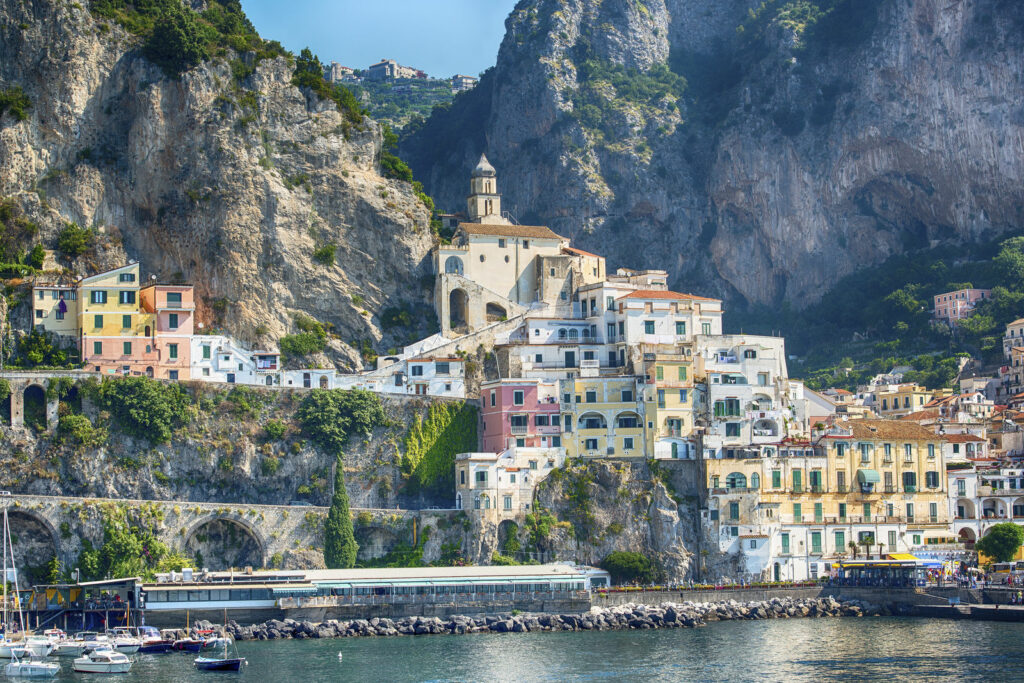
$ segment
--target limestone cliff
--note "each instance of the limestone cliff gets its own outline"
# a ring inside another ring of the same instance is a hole
[[[292,314],[300,310],[334,326],[333,359],[343,367],[360,366],[359,354],[347,343],[366,342],[384,347],[408,341],[409,330],[399,338],[383,334],[378,314],[389,305],[429,305],[429,214],[407,183],[384,179],[377,169],[382,140],[379,124],[367,118],[362,125],[348,126],[333,104],[291,85],[293,60],[286,56],[256,61],[253,53],[238,54],[228,49],[172,80],[142,55],[137,39],[114,22],[97,20],[82,3],[59,0],[0,0],[0,89],[22,87],[31,102],[26,121],[0,116],[0,196],[13,196],[27,216],[40,225],[42,242],[51,247],[66,220],[98,230],[96,250],[64,265],[77,275],[137,258],[147,276],[195,283],[199,319],[257,345],[271,345],[292,329]],[[336,245],[335,256],[313,257],[316,249]]]
[[[1024,218],[1022,85],[1017,73],[1023,49],[1024,4],[1003,0],[815,0],[808,2],[721,0],[522,0],[509,16],[496,67],[471,91],[402,142],[402,153],[444,207],[461,208],[465,172],[483,149],[499,170],[505,205],[521,223],[544,223],[587,248],[610,256],[610,265],[668,268],[675,286],[725,296],[736,302],[807,304],[817,299],[829,284],[861,267],[921,246],[976,240],[1020,227]],[[688,85],[671,81],[672,73],[686,77]]]

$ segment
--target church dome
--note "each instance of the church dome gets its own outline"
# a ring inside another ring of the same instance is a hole
[[[472,177],[496,177],[496,172],[494,168],[487,159],[485,154],[481,154],[480,160],[472,172]]]

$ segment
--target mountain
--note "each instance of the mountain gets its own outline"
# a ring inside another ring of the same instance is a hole
[[[543,224],[610,258],[609,265],[668,269],[674,287],[726,297],[736,309],[748,304],[807,306],[845,276],[895,255],[939,245],[991,240],[1024,224],[1024,110],[1018,65],[1024,55],[1024,4],[1010,0],[659,0],[522,0],[509,16],[497,63],[474,91],[462,94],[401,140],[400,152],[442,208],[461,209],[466,173],[483,150],[498,170],[504,206],[522,223]]]
[[[183,12],[174,0],[132,3],[124,1],[0,0],[0,105],[27,97],[27,105],[0,115],[0,198],[31,227],[25,251],[35,242],[54,249],[69,222],[88,230],[92,247],[82,254],[57,252],[65,275],[81,275],[136,259],[157,279],[194,282],[199,320],[253,344],[270,345],[295,328],[296,313],[311,315],[333,330],[328,353],[342,368],[361,365],[357,347],[400,345],[424,330],[386,329],[381,317],[392,306],[421,311],[430,303],[430,213],[408,183],[384,178],[379,169],[383,140],[380,126],[317,84],[297,87],[292,78],[300,61],[257,36],[235,0],[197,2]],[[149,39],[165,20],[161,42]],[[171,20],[158,18],[172,4]],[[175,34],[175,21],[187,30]]]

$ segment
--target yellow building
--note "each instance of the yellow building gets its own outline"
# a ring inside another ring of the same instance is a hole
[[[644,404],[642,379],[632,376],[612,376],[608,377],[577,377],[560,381],[559,388],[561,399],[563,432],[562,443],[568,456],[599,457],[648,457],[644,419],[646,409]]]
[[[41,284],[33,287],[33,327],[67,338],[71,340],[77,340],[78,334],[78,294],[74,285]]]
[[[649,457],[664,458],[694,458],[697,451],[692,440],[694,426],[692,357],[678,354],[646,354],[641,364],[645,380],[646,440],[649,445]]]
[[[874,392],[874,405],[878,414],[884,417],[898,417],[922,410],[927,403],[932,400],[934,392],[914,383],[888,385],[880,388]]]

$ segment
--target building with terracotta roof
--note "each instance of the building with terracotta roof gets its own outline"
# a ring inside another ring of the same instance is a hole
[[[939,294],[933,297],[933,315],[934,319],[954,325],[960,320],[970,316],[975,308],[977,303],[991,297],[991,289],[966,288],[958,290]]]
[[[1011,358],[1011,349],[1015,346],[1024,346],[1024,318],[1020,318],[1008,324],[1004,333],[1003,344],[1004,357],[1008,360]]]

